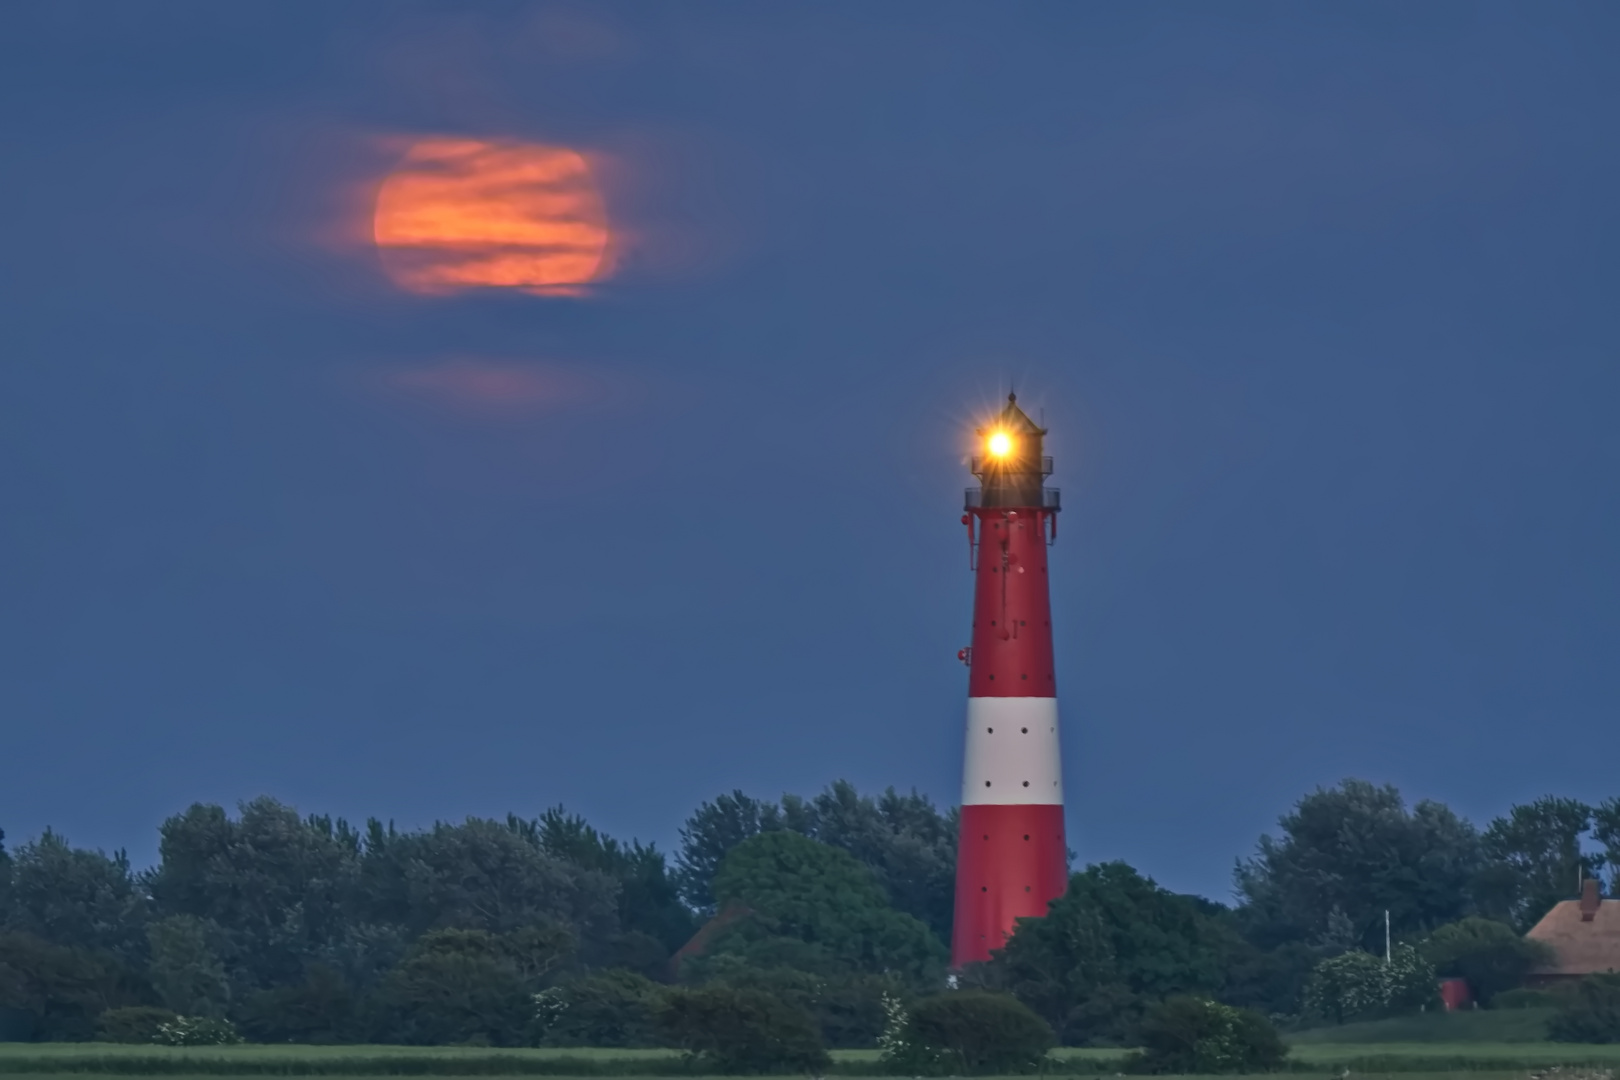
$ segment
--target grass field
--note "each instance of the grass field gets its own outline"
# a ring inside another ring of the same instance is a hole
[[[513,1076],[590,1077],[681,1076],[690,1079],[678,1054],[667,1050],[578,1049],[497,1049],[454,1047],[248,1045],[182,1048],[89,1043],[45,1044],[0,1044],[0,1075],[9,1080],[73,1077],[183,1076],[200,1079],[251,1076],[346,1077],[363,1076]],[[1529,1010],[1428,1015],[1301,1032],[1290,1036],[1293,1052],[1290,1073],[1297,1077],[1340,1078],[1348,1071],[1353,1080],[1524,1080],[1530,1071],[1553,1065],[1596,1065],[1620,1071],[1620,1046],[1583,1046],[1545,1042],[1546,1012]],[[1110,1076],[1119,1071],[1121,1050],[1064,1049],[1053,1052],[1049,1075]],[[876,1076],[877,1051],[835,1051],[830,1075],[849,1077]]]

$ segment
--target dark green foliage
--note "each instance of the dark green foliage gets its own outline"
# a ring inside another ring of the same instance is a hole
[[[148,976],[159,999],[163,1004],[180,1015],[223,1018],[231,1003],[231,986],[219,954],[223,931],[214,923],[188,915],[177,915],[151,923],[147,930],[150,948]]]
[[[161,1027],[179,1020],[179,1015],[169,1009],[153,1006],[129,1006],[106,1010],[99,1017],[96,1025],[97,1041],[133,1044],[151,1044],[158,1041]]]
[[[1304,1011],[1312,1020],[1343,1023],[1425,1011],[1438,1005],[1438,981],[1433,967],[1415,947],[1402,943],[1394,946],[1389,960],[1357,950],[1326,959],[1317,965],[1306,988]]]
[[[1610,873],[1608,893],[1613,896],[1620,892],[1620,797],[1611,797],[1591,809],[1591,838],[1603,848],[1605,853],[1600,865],[1607,867]],[[1585,868],[1592,877],[1593,866],[1589,864]]]
[[[749,912],[715,939],[711,954],[739,954],[758,967],[790,967],[823,975],[854,971],[892,972],[924,982],[942,973],[946,950],[921,921],[893,910],[873,874],[850,854],[792,832],[776,831],[754,837],[732,849],[716,876],[712,889],[719,902]]]
[[[1495,819],[1483,834],[1486,862],[1476,885],[1480,910],[1526,931],[1555,904],[1573,895],[1583,872],[1595,873],[1603,864],[1603,857],[1581,852],[1581,837],[1592,824],[1593,809],[1581,801],[1548,796],[1530,804],[1513,806],[1506,817]]]
[[[776,997],[811,1013],[826,1046],[839,1049],[872,1047],[885,1025],[883,996],[904,994],[904,981],[892,975],[852,972],[816,974],[789,967],[762,967],[735,953],[723,953],[692,964],[689,973],[704,984],[722,984],[740,991]]]
[[[1283,1065],[1288,1052],[1272,1022],[1255,1011],[1230,1007],[1205,999],[1189,996],[1174,996],[1149,1008],[1141,1024],[1141,1052],[1130,1059],[1127,1067],[1134,1072],[1194,1074],[1251,1073],[1274,1071]]]
[[[883,998],[933,992],[940,984],[951,915],[957,818],[914,793],[865,796],[841,781],[810,799],[754,800],[735,792],[702,806],[686,824],[674,867],[652,845],[617,841],[563,810],[402,832],[375,820],[360,829],[259,798],[234,813],[200,804],[162,824],[160,866],[136,875],[124,857],[73,848],[53,832],[0,854],[0,1006],[8,1031],[38,1038],[90,1038],[105,1008],[163,1005],[189,1017],[231,1020],[257,1041],[319,1043],[383,1038],[515,1045],[549,1030],[552,1041],[646,1041],[648,982],[672,978],[671,952],[691,939],[699,907],[725,900],[737,917],[705,935],[705,952],[681,960],[681,980],[779,1000],[808,1014],[828,1046],[870,1046],[884,1026]],[[1398,943],[1483,912],[1523,924],[1574,888],[1576,862],[1595,872],[1604,859],[1580,856],[1583,841],[1620,854],[1620,798],[1596,808],[1557,798],[1513,808],[1481,837],[1438,803],[1406,808],[1395,790],[1353,781],[1305,797],[1239,872],[1240,910],[1166,892],[1125,866],[1094,867],[1077,877],[1050,917],[1023,925],[994,962],[963,973],[964,984],[1014,992],[1072,1043],[1131,1044],[1147,1008],[1171,995],[1186,994],[1297,1016],[1309,973],[1325,959],[1382,946],[1381,909],[1392,910]],[[1434,932],[1431,954],[1500,1006],[1529,950],[1484,922]],[[536,1024],[540,994],[577,994],[573,1031]]]
[[[1383,912],[1388,909],[1397,935],[1419,934],[1468,914],[1470,891],[1481,865],[1480,839],[1472,826],[1440,803],[1421,801],[1409,810],[1396,788],[1350,779],[1331,789],[1320,789],[1301,799],[1292,812],[1280,818],[1281,838],[1261,837],[1256,855],[1237,867],[1236,890],[1245,903],[1244,922],[1256,943],[1266,948],[1292,941],[1317,944],[1339,933],[1349,938],[1333,943],[1340,949],[1372,945],[1381,940]]]
[[[129,966],[138,966],[144,961],[147,906],[123,851],[110,855],[71,847],[60,835],[48,830],[37,840],[20,846],[10,861],[7,928],[49,941],[113,955]]]
[[[1214,904],[1166,891],[1122,862],[1093,866],[1072,877],[1066,895],[1053,903],[1045,919],[1023,920],[980,977],[1015,994],[1047,1021],[1067,1044],[1128,1042],[1146,1005],[1177,993],[1220,991],[1234,957],[1247,952],[1228,916]]]
[[[242,804],[234,822],[220,806],[198,804],[164,822],[160,829],[161,862],[149,881],[152,895],[165,914],[190,916],[219,928],[212,948],[230,960],[235,993],[298,980],[308,959],[341,939],[349,916],[343,906],[352,895],[360,860],[359,835],[344,822],[321,818],[302,819],[293,809],[266,797]]]
[[[414,1045],[468,1044],[512,1047],[526,1043],[533,1012],[531,982],[525,978],[522,948],[481,930],[442,930],[423,935],[406,958],[383,980],[374,997],[373,1040]]]
[[[545,992],[553,1017],[538,1034],[545,1045],[565,1047],[650,1047],[656,1045],[656,1012],[665,989],[633,971],[612,970],[585,977]]]
[[[451,926],[503,934],[544,921],[573,926],[584,937],[596,937],[617,929],[616,883],[600,871],[578,867],[548,855],[524,835],[523,827],[471,818],[460,825],[436,824],[432,829],[415,833],[385,832],[375,824],[368,836],[361,877],[368,921],[400,925],[413,935]]]
[[[914,792],[903,796],[890,787],[879,798],[859,795],[851,784],[840,780],[810,801],[787,795],[777,804],[758,800],[738,791],[701,805],[683,826],[675,876],[685,901],[701,911],[712,914],[716,907],[711,885],[727,853],[744,841],[762,833],[783,830],[795,832],[849,852],[870,869],[895,908],[924,922],[942,941],[948,939],[952,912],[958,815],[955,809],[943,814],[925,797]]]
[[[1020,1073],[1036,1070],[1056,1040],[1049,1025],[1012,995],[977,990],[958,990],[930,996],[917,1001],[911,1009],[906,1041],[921,1051],[923,1059],[941,1065],[950,1074]]]
[[[1524,938],[1503,923],[1476,917],[1470,917],[1437,929],[1424,944],[1423,953],[1439,975],[1460,977],[1467,980],[1475,998],[1488,1006],[1500,993],[1520,986],[1530,970],[1553,960],[1552,950],[1542,942]]]
[[[13,861],[4,843],[5,831],[0,828],[0,928],[10,924],[11,888]]]
[[[569,815],[559,806],[548,811],[530,825],[540,848],[552,857],[583,868],[603,873],[619,884],[618,909],[621,930],[626,937],[639,936],[655,943],[663,951],[656,961],[643,960],[633,965],[636,969],[655,966],[690,939],[698,924],[692,912],[681,900],[680,891],[667,866],[665,856],[653,846],[634,841],[626,844],[600,833],[577,815]],[[633,955],[634,944],[616,943],[621,963]]]
[[[807,1011],[773,996],[719,985],[669,991],[658,1006],[657,1023],[664,1043],[687,1052],[698,1070],[726,1073],[770,1073],[820,1071],[831,1062]]]
[[[761,833],[783,828],[781,812],[778,805],[755,799],[738,790],[701,804],[680,829],[681,848],[677,858],[676,880],[683,899],[692,907],[702,912],[713,913],[717,904],[711,886],[714,878],[727,854],[740,843]]]
[[[840,780],[815,798],[809,808],[812,838],[848,852],[870,869],[896,909],[922,921],[943,941],[949,939],[952,915],[958,821],[955,809],[942,815],[927,798],[914,792],[903,796],[890,787],[880,797],[859,796],[852,784]]]
[[[301,982],[258,991],[249,996],[238,1011],[240,1029],[246,1040],[263,1043],[332,1044],[358,1040],[363,1033],[358,1001],[352,988],[339,972],[324,964],[310,963]]]
[[[140,1003],[138,987],[130,972],[111,954],[53,945],[25,933],[0,933],[0,1009],[18,1010],[30,1016],[34,1038],[43,1041],[82,1041],[94,1038],[96,1018],[107,1009]]]
[[[1555,1041],[1578,1043],[1620,1043],[1620,974],[1590,975],[1561,993],[1558,1010],[1548,1024],[1548,1037]]]

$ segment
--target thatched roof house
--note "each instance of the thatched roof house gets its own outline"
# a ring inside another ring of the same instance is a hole
[[[1528,981],[1532,984],[1543,984],[1573,979],[1596,973],[1620,971],[1620,899],[1602,900],[1596,880],[1585,880],[1580,899],[1559,902],[1526,934],[1527,938],[1543,942],[1553,950],[1556,959],[1552,964],[1532,970]]]

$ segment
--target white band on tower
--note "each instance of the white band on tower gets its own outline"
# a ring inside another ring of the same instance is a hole
[[[1019,697],[976,697],[968,698],[966,746],[962,801],[963,805],[1059,804],[1063,802],[1059,747],[1057,699],[1053,698]]]

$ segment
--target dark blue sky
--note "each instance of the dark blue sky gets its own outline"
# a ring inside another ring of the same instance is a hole
[[[565,804],[613,832],[668,842],[695,803],[725,790],[813,792],[837,777],[957,797],[970,594],[960,502],[970,421],[1015,380],[1023,403],[1045,412],[1066,508],[1053,564],[1070,830],[1082,859],[1125,858],[1173,887],[1226,897],[1232,862],[1305,790],[1356,774],[1446,801],[1478,820],[1548,791],[1596,799],[1620,793],[1616,316],[1620,239],[1620,11],[1611,4],[955,5],[927,4],[616,6],[7,4],[0,27],[0,821],[15,842],[53,824],[76,842],[154,857],[158,821],[192,801],[275,795],[304,809],[417,823]],[[402,137],[435,135],[557,143],[608,157],[608,213],[634,240],[617,274],[587,298],[402,292],[353,234]],[[448,392],[470,370],[537,388],[497,407]]]

